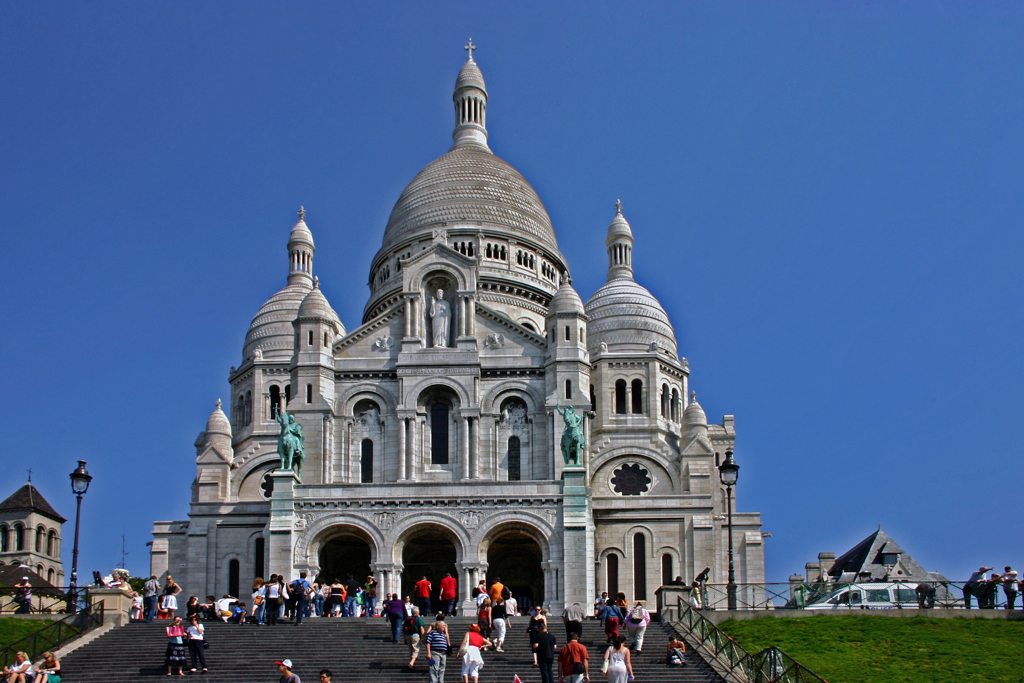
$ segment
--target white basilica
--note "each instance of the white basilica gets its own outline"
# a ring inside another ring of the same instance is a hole
[[[656,588],[678,575],[688,582],[707,566],[715,583],[727,581],[726,497],[715,467],[736,438],[732,415],[711,426],[697,401],[689,397],[689,369],[662,305],[634,279],[632,231],[619,205],[607,231],[608,281],[584,304],[573,287],[548,214],[529,182],[490,150],[486,128],[487,90],[471,51],[456,80],[454,145],[412,179],[394,206],[369,273],[370,293],[360,326],[347,331],[313,275],[314,239],[302,212],[288,239],[288,284],[261,306],[246,335],[241,365],[230,371],[230,411],[217,406],[199,437],[188,521],[155,522],[151,565],[158,578],[171,573],[187,595],[246,595],[254,577],[307,571],[324,579],[377,576],[381,592],[411,593],[411,584],[426,574],[436,585],[447,570],[457,577],[464,601],[479,579],[500,577],[523,602],[543,603],[555,613],[575,601],[591,603],[602,590],[654,602]],[[760,514],[733,514],[737,582],[765,581]],[[586,445],[580,465],[566,465],[560,447],[566,406],[582,414]],[[278,437],[291,418],[301,427],[305,457],[300,467],[281,470]]]

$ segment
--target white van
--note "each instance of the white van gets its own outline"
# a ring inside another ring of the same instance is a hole
[[[873,609],[919,608],[914,585],[906,583],[854,583],[842,585],[827,595],[806,606],[806,610]]]

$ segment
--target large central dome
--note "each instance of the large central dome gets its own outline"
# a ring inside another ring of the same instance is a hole
[[[557,253],[558,249],[555,234],[545,207],[532,187],[518,171],[484,147],[474,145],[458,146],[425,167],[405,188],[392,211],[384,233],[382,249],[386,250],[413,236],[429,233],[443,223],[480,223],[484,227],[504,229],[535,242]]]

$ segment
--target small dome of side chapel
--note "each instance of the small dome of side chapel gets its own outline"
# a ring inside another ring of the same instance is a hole
[[[230,423],[226,415],[222,409],[222,401],[218,399],[214,410],[208,419],[206,427],[206,435],[209,436],[216,434],[224,435],[228,437],[232,435]]]
[[[653,342],[673,356],[677,357],[677,344],[671,323],[661,304],[649,291],[634,280],[631,261],[633,237],[630,225],[623,216],[621,202],[617,202],[615,216],[609,226],[606,242],[609,256],[608,282],[591,297],[585,308],[590,320],[588,327],[588,346],[591,353],[596,353],[604,341],[610,351],[641,352],[650,349]]]

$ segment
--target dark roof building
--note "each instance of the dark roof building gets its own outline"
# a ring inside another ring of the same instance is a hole
[[[64,573],[61,558],[62,525],[66,520],[51,505],[33,484],[29,481],[0,503],[0,573],[11,567],[18,568],[13,572],[19,576],[28,574],[36,586],[36,578],[55,586],[63,585]]]
[[[949,581],[941,573],[928,571],[917,562],[879,526],[878,530],[833,561],[834,555],[830,553],[819,553],[819,563],[806,563],[807,581],[811,582],[825,580],[836,582],[875,581]]]
[[[28,482],[0,504],[0,512],[27,512],[34,511],[61,524],[66,521],[48,502],[34,486],[31,482]]]

